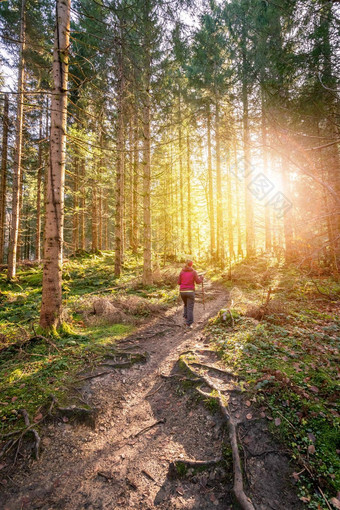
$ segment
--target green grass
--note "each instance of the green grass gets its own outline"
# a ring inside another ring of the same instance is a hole
[[[147,298],[149,302],[171,306],[177,298],[178,291],[174,286],[154,285],[147,288],[128,284],[135,281],[142,269],[141,259],[132,255],[126,255],[122,276],[117,279],[114,275],[114,254],[110,252],[103,252],[92,255],[88,254],[72,258],[65,263],[63,269],[63,305],[68,313],[68,321],[56,337],[51,338],[51,343],[43,341],[29,342],[20,349],[12,346],[33,336],[38,329],[41,300],[42,267],[27,268],[20,267],[15,282],[7,282],[5,273],[0,274],[0,431],[4,433],[23,424],[19,409],[24,407],[33,419],[47,404],[52,393],[60,400],[66,399],[69,387],[75,379],[78,372],[99,362],[106,350],[133,331],[134,327],[128,324],[107,324],[90,326],[84,322],[84,318],[79,308],[91,306],[90,301],[85,301],[90,293],[95,297],[97,291],[114,287],[126,285],[126,290],[116,289],[97,295],[113,297],[118,293],[133,294]],[[140,316],[148,316],[148,311],[141,310]]]
[[[235,280],[227,283],[229,288],[237,286],[243,296],[234,313],[234,329],[228,321],[222,322],[222,311],[209,323],[208,330],[226,366],[243,376],[247,382],[247,389],[253,394],[265,414],[274,419],[268,422],[272,430],[291,451],[292,457],[311,471],[312,478],[306,469],[299,477],[298,485],[301,497],[306,499],[307,507],[313,509],[328,508],[318,490],[319,486],[329,499],[335,496],[340,488],[339,435],[339,388],[338,384],[340,327],[339,302],[328,300],[317,292],[315,286],[305,277],[292,268],[278,267],[271,271],[271,278],[262,286]],[[273,289],[272,298],[284,303],[285,311],[281,314],[279,309],[259,322],[246,316],[247,307],[261,304],[269,286]],[[318,278],[318,286],[332,296],[339,294],[339,283],[329,278]],[[280,418],[280,424],[275,426],[275,418]],[[255,270],[254,281],[260,277]],[[242,265],[238,269],[242,275]]]
[[[53,341],[57,348],[44,341],[31,344],[17,351],[9,349],[3,350],[0,356],[1,365],[0,372],[0,429],[2,434],[12,428],[23,426],[18,412],[19,408],[25,408],[32,417],[36,416],[46,405],[51,394],[55,395],[60,402],[67,399],[68,388],[76,379],[76,374],[83,368],[92,366],[100,361],[108,347],[112,347],[119,339],[132,332],[133,326],[121,324],[116,324],[109,326],[92,327],[88,329],[85,334],[64,335]]]

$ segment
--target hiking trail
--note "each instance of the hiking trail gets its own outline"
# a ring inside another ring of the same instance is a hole
[[[294,489],[289,456],[271,435],[264,420],[242,389],[242,382],[222,365],[216,353],[209,348],[209,338],[204,336],[203,329],[209,319],[228,303],[228,292],[208,283],[205,290],[205,307],[197,300],[195,306],[195,324],[192,330],[183,325],[181,305],[154,319],[117,345],[122,355],[113,354],[93,371],[80,374],[78,383],[74,389],[79,401],[96,409],[95,425],[74,423],[64,413],[44,427],[42,434],[42,454],[40,459],[22,463],[2,491],[0,506],[5,510],[32,509],[96,510],[109,509],[194,509],[199,510],[239,508],[235,486],[235,456],[239,455],[242,468],[240,473],[245,499],[240,508],[287,510],[304,508]],[[236,448],[231,446],[232,435],[220,403],[223,404],[235,431]]]

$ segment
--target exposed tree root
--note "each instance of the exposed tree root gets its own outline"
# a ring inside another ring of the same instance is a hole
[[[125,439],[116,443],[111,446],[113,447],[117,447],[117,449],[118,449],[122,448],[125,444],[132,440],[136,439],[143,434],[149,431],[155,427],[161,424],[165,423],[165,419],[160,419],[151,424],[152,425],[147,426],[140,430],[136,433],[131,435]]]
[[[87,376],[82,377],[77,379],[77,383],[79,381],[83,381],[94,378],[103,376],[111,373],[111,371],[104,371],[99,373]]]
[[[160,374],[161,377],[165,379],[171,379],[173,378],[178,379],[181,381],[192,382],[192,383],[201,381],[201,379],[197,378],[191,378],[185,377],[179,374],[169,374],[171,375]]]
[[[0,352],[1,354],[8,353],[14,351],[19,351],[39,342],[45,342],[51,346],[51,347],[59,352],[60,351],[54,342],[50,339],[44,336],[35,334],[30,337],[28,332],[24,328],[20,327],[21,331],[25,332],[26,339],[23,341],[19,341],[8,345],[2,348]]]
[[[147,361],[148,355],[147,353],[142,353],[120,352],[116,352],[113,354],[106,354],[105,357],[111,359],[115,360],[115,363],[110,363],[105,361],[100,364],[105,365],[114,368],[129,368],[137,363],[144,363]],[[122,361],[126,359],[128,361]]]
[[[233,464],[233,474],[234,478],[233,491],[235,497],[242,510],[255,510],[255,509],[251,501],[246,495],[244,491],[242,470],[238,446],[236,425],[226,409],[224,401],[219,389],[204,375],[198,374],[182,356],[181,361],[192,375],[201,379],[202,383],[211,388],[217,395],[210,395],[200,390],[199,392],[205,396],[212,398],[218,402],[220,410],[227,424],[228,428],[230,444],[231,444]]]
[[[192,362],[191,365],[196,366],[199,368],[201,368],[211,370],[236,379],[240,379],[240,376],[239,376],[232,372],[225,370],[219,368],[214,366],[198,362]]]
[[[149,339],[159,335],[159,336],[163,336],[164,335],[168,332],[171,331],[173,331],[173,327],[171,324],[171,328],[167,328],[162,330],[159,330],[155,332],[150,334],[146,334],[134,337],[134,340],[138,340]]]
[[[24,419],[25,424],[25,428],[15,431],[11,435],[19,434],[19,437],[15,439],[12,439],[5,444],[0,454],[0,458],[10,451],[16,444],[17,447],[14,459],[14,463],[15,463],[19,452],[23,437],[29,432],[33,433],[34,439],[34,457],[39,461],[40,453],[40,446],[41,440],[37,430],[33,427],[37,424],[31,424],[27,411],[24,409],[20,409],[20,413],[21,413]],[[10,435],[8,433],[7,437]],[[43,420],[39,420],[39,422]]]
[[[169,466],[169,470],[168,474],[170,478],[176,478],[185,476],[189,469],[200,471],[222,464],[224,459],[221,457],[205,461],[199,461],[183,459],[178,459],[171,462]]]
[[[105,362],[101,363],[101,366],[109,366],[113,368],[118,369],[131,368],[136,362],[131,361],[129,362],[119,362],[113,363]]]

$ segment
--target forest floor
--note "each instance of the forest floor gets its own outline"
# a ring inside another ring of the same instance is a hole
[[[171,305],[140,324],[133,325],[109,341],[113,326],[106,326],[107,333],[103,341],[103,323],[98,324],[96,348],[87,350],[91,355],[77,376],[61,379],[69,390],[60,394],[61,403],[53,402],[52,416],[43,421],[47,408],[42,406],[29,413],[42,439],[42,454],[39,462],[32,458],[33,436],[27,434],[27,442],[17,443],[10,454],[0,459],[1,507],[7,510],[22,509],[177,509],[237,509],[233,493],[235,454],[230,444],[231,434],[218,402],[218,395],[237,431],[238,449],[242,464],[244,491],[257,510],[313,508],[337,508],[336,486],[337,458],[336,444],[335,375],[338,369],[335,344],[339,337],[339,306],[335,295],[324,296],[313,287],[287,270],[243,265],[233,271],[234,282],[207,282],[205,307],[199,295],[195,307],[196,323],[192,331],[183,325],[182,309]],[[76,360],[79,355],[72,341],[60,338],[56,347],[64,343]],[[337,285],[328,283],[327,292],[338,292]],[[55,351],[52,345],[47,345],[51,357]],[[7,404],[15,405],[11,392]],[[38,343],[33,354],[42,354]],[[57,371],[52,386],[59,382]]]

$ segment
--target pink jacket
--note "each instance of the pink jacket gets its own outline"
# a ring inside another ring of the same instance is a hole
[[[194,269],[190,268],[184,268],[181,272],[179,276],[178,283],[180,286],[180,291],[194,291],[195,289],[195,281],[197,284],[202,283],[203,279],[203,278],[199,277],[197,273]]]

